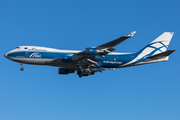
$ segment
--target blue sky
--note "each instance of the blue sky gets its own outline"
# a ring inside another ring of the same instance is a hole
[[[180,11],[179,6],[180,2],[176,0],[135,0],[137,1],[129,0],[93,0],[89,1],[79,0],[70,0],[66,1],[54,0],[33,0],[29,1],[19,0],[0,0],[0,38],[1,42],[0,53],[1,64],[0,73],[0,119],[3,120],[91,120],[168,120],[180,120],[180,81],[179,70],[180,66],[179,47],[179,31]],[[83,50],[87,47],[97,46],[133,31],[138,31],[134,36],[115,47],[117,52],[135,52],[139,50],[150,42],[164,32],[175,32],[168,49],[177,49],[170,57],[169,61],[165,62],[146,65],[112,70],[108,70],[103,73],[98,73],[93,76],[84,77],[80,79],[76,74],[71,74],[67,76],[58,75],[58,68],[54,67],[46,66],[24,65],[25,70],[21,73],[19,64],[5,59],[3,54],[20,45],[28,45],[43,46],[61,49],[78,50]]]

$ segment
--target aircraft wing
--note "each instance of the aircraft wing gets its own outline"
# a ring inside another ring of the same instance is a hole
[[[113,47],[117,45],[127,39],[133,36],[136,32],[137,31],[134,31],[126,35],[111,41],[101,45],[94,47],[90,48],[86,48],[85,51],[82,51],[78,53],[72,55],[72,59],[74,60],[81,61],[85,61],[83,62],[87,64],[87,66],[88,66],[92,64],[97,64],[101,59],[95,56],[99,56],[97,55],[104,57],[102,56],[106,55],[111,52],[115,50]]]
[[[75,54],[76,55],[87,55],[87,56],[91,55],[89,56],[94,55],[90,53],[90,54],[87,53],[87,49],[91,51],[93,51],[94,49],[94,53],[96,49],[96,53],[98,53],[94,56],[98,55],[102,56],[107,54],[115,50],[113,47],[117,45],[127,39],[133,36],[136,32],[137,31],[134,31],[130,33],[129,34],[116,39],[101,45],[91,48],[86,48],[86,50]]]
[[[127,39],[133,36],[136,32],[137,31],[134,31],[132,32],[127,35],[121,37],[114,40],[98,46],[96,48],[100,49],[105,48],[110,48],[115,46]]]

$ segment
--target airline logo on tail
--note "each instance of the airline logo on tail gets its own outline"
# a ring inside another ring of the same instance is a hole
[[[150,56],[161,53],[166,51],[173,35],[173,33],[171,32],[165,32],[157,38],[146,46],[146,47],[141,50],[140,49],[141,54],[143,54],[147,56]]]

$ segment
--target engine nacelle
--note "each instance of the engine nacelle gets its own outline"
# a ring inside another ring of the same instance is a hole
[[[76,71],[66,68],[59,68],[58,70],[58,74],[65,74],[74,73]]]
[[[64,62],[71,62],[72,60],[72,56],[70,56],[62,55],[61,57],[61,61]]]
[[[87,53],[85,54],[92,55],[96,55],[97,53],[97,49],[95,48],[86,48],[85,52]]]

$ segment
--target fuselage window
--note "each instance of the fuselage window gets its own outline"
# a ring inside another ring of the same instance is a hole
[[[28,49],[26,46],[24,49]]]

